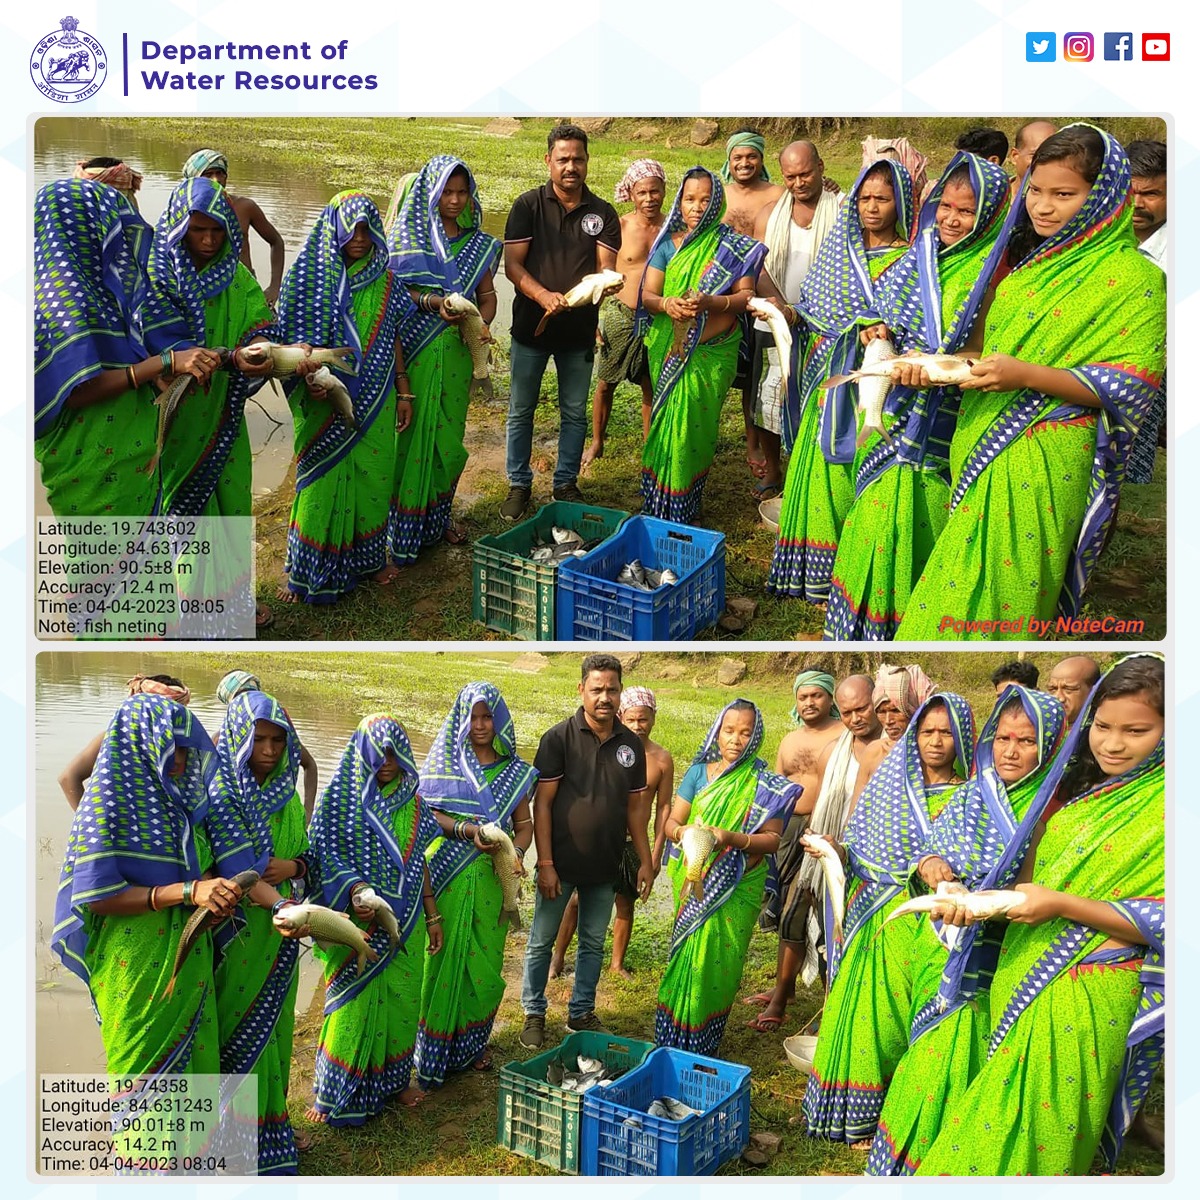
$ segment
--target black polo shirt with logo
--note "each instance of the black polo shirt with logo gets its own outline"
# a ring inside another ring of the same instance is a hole
[[[541,782],[558,781],[558,788],[552,807],[552,855],[557,873],[567,883],[591,885],[616,882],[627,833],[628,805],[631,796],[646,788],[646,758],[640,738],[619,722],[615,722],[613,736],[602,742],[591,729],[581,706],[574,715],[544,733],[534,761]],[[544,847],[538,846],[539,857],[544,857]]]
[[[504,239],[506,244],[529,243],[524,266],[544,288],[564,294],[585,276],[597,270],[596,248],[599,244],[618,252],[621,241],[620,220],[613,206],[583,186],[580,204],[569,212],[564,209],[555,192],[551,182],[526,192],[516,198],[507,220]],[[514,296],[511,334],[516,341],[541,351],[588,349],[593,347],[598,320],[598,306],[590,305],[560,313],[549,320],[543,334],[535,338],[535,330],[546,310],[517,290]]]

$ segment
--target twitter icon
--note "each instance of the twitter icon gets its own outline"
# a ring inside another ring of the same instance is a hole
[[[1026,32],[1026,62],[1054,62],[1056,58],[1056,36],[1054,32]]]

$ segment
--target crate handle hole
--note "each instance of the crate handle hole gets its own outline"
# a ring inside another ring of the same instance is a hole
[[[693,1063],[692,1070],[698,1073],[709,1075],[714,1077],[718,1075],[717,1069],[700,1063]]]
[[[667,535],[668,539],[672,539],[690,544],[695,540],[692,535],[680,533],[675,531],[668,531]]]

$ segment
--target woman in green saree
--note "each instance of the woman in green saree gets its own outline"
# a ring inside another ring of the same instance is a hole
[[[257,871],[261,880],[250,892],[251,905],[216,930],[217,949],[215,976],[222,1073],[253,1074],[257,1077],[259,1174],[296,1174],[298,1150],[307,1146],[293,1134],[286,1104],[291,1065],[295,1001],[298,982],[298,931],[284,936],[271,918],[283,907],[295,903],[296,882],[308,873],[304,809],[295,787],[300,764],[300,742],[289,716],[277,700],[259,690],[241,693],[230,702],[217,742],[217,771],[211,787],[212,807],[209,823],[213,853],[218,869],[232,875],[245,870]]]
[[[182,181],[171,194],[156,229],[150,265],[151,292],[145,312],[145,337],[158,348],[171,348],[177,353],[193,345],[234,351],[227,370],[215,371],[206,390],[196,389],[182,400],[162,451],[163,510],[174,516],[251,516],[251,448],[244,413],[246,401],[270,371],[269,364],[252,366],[241,361],[238,348],[258,340],[269,340],[275,318],[255,278],[239,261],[243,237],[239,223],[222,187],[206,177]]]
[[[415,305],[403,319],[399,332],[417,400],[412,423],[397,439],[396,476],[389,533],[391,561],[402,566],[414,563],[421,549],[444,539],[457,545],[466,535],[451,519],[452,498],[468,457],[464,442],[472,375],[472,358],[459,327],[461,319],[445,309],[444,298],[455,293],[475,303],[485,324],[495,319],[497,301],[493,277],[501,251],[499,240],[483,232],[483,213],[475,181],[465,163],[449,154],[432,158],[399,192],[397,217],[387,233],[391,270],[408,291]]]
[[[1046,139],[1035,153],[1023,192],[1025,215],[1008,248],[1013,271],[999,284],[986,318],[983,346],[950,448],[951,514],[916,585],[896,637],[907,639],[1028,637],[1030,618],[1075,617],[1115,515],[1129,447],[1155,400],[1165,364],[1165,286],[1163,273],[1139,253],[1132,226],[1129,163],[1124,151],[1110,135],[1089,125],[1075,123]],[[983,623],[965,633],[946,619]]]
[[[703,896],[683,895],[685,866],[682,854],[673,855],[669,866],[676,911],[666,972],[659,990],[655,1024],[655,1043],[705,1055],[716,1055],[739,983],[767,882],[767,858],[778,850],[784,824],[800,794],[799,786],[769,770],[756,756],[764,735],[761,713],[751,702],[739,699],[726,706],[718,715],[681,783],[665,827],[666,836],[678,845],[686,825],[703,823],[716,837],[716,845],[703,875]]]
[[[942,1121],[940,1133],[917,1170],[919,1175],[1077,1175],[1089,1172],[1098,1149],[1111,1173],[1124,1136],[1163,1061],[1165,956],[1164,785],[1164,664],[1158,656],[1138,655],[1121,660],[1097,685],[1018,832],[1030,845],[1016,885],[1026,902],[1010,910],[990,996],[991,1031],[985,1064]]]
[[[704,485],[715,454],[721,409],[736,372],[741,332],[738,320],[754,293],[755,280],[766,254],[766,246],[720,223],[726,207],[720,178],[699,165],[688,171],[653,247],[644,272],[639,296],[638,331],[644,331],[654,394],[650,427],[642,458],[643,513],[686,524],[698,517]]]
[[[908,1175],[914,1173],[939,1130],[947,1109],[955,1104],[985,1060],[988,1024],[988,991],[1000,937],[994,923],[969,929],[940,927],[922,917],[913,932],[909,1045],[892,1076],[868,1162],[869,1175]],[[916,867],[923,883],[932,890],[943,884],[956,890],[978,891],[1011,886],[1027,846],[1015,836],[1051,766],[1065,727],[1063,707],[1054,697],[1012,684],[1002,693],[979,735],[973,778],[955,791],[935,821]]]
[[[420,791],[441,828],[441,836],[428,847],[427,858],[432,888],[447,924],[444,952],[426,963],[416,1054],[417,1074],[423,1089],[442,1084],[448,1074],[471,1067],[484,1071],[492,1065],[487,1045],[505,988],[503,972],[507,919],[501,915],[503,897],[493,860],[502,848],[482,841],[478,830],[483,823],[498,823],[511,837],[518,855],[513,870],[524,875],[522,859],[534,836],[530,802],[538,772],[517,755],[514,723],[499,690],[489,683],[471,683],[462,689],[431,748],[421,775]]]
[[[161,511],[161,467],[154,466],[157,416],[153,383],[176,372],[192,374],[200,385],[209,380],[220,359],[204,347],[160,354],[148,347],[142,328],[152,231],[127,198],[114,188],[87,179],[56,180],[39,189],[34,206],[35,453],[50,506],[56,516],[151,516]]]
[[[359,1125],[380,1114],[390,1098],[409,1108],[423,1097],[411,1079],[428,939],[429,961],[437,961],[443,940],[443,922],[432,893],[423,855],[439,829],[418,791],[418,775],[407,734],[398,719],[386,713],[373,713],[362,719],[313,815],[314,879],[318,902],[347,913],[367,931],[367,939],[379,957],[358,973],[355,953],[338,945],[321,951],[326,989],[324,1012],[314,1072],[314,1102],[307,1114],[310,1119],[334,1126]],[[356,901],[368,887],[392,909],[401,941],[394,947],[372,908]]]
[[[842,846],[828,838],[845,858],[847,879],[844,925],[840,939],[834,928],[830,897],[825,897],[829,987],[803,1107],[809,1136],[846,1142],[865,1151],[875,1132],[887,1085],[906,1048],[911,987],[911,945],[915,930],[904,922],[885,923],[890,912],[908,898],[909,878],[936,816],[969,769],[974,747],[975,724],[968,701],[952,692],[935,692],[916,710],[903,735],[870,778],[851,814]]]

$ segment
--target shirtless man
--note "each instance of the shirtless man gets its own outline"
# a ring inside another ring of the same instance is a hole
[[[248,232],[252,228],[270,247],[270,285],[263,290],[266,300],[272,307],[276,303],[283,276],[285,255],[284,240],[272,223],[268,220],[258,204],[250,198],[235,195],[227,190],[226,196],[238,220],[242,233],[242,246],[240,261],[254,275]],[[193,154],[185,163],[183,169],[184,178],[201,177],[209,178],[227,189],[227,158],[219,152],[211,149],[202,149]]]
[[[675,767],[672,754],[649,738],[656,720],[656,698],[650,688],[628,687],[621,692],[617,719],[640,738],[646,753],[647,794],[653,794],[655,802],[652,848],[652,865],[656,879],[661,870],[666,841],[665,827],[674,796]],[[616,892],[612,955],[609,970],[627,979],[633,979],[632,970],[625,965],[625,956],[631,939],[636,893],[637,857],[631,842],[627,842],[621,877],[615,887]],[[550,965],[550,979],[563,974],[566,953],[577,926],[579,904],[573,896],[561,923]]]
[[[633,162],[613,192],[617,202],[633,202],[634,210],[620,218],[621,244],[615,269],[625,275],[624,289],[602,302],[599,322],[600,346],[597,358],[597,384],[593,399],[593,442],[583,452],[581,463],[583,468],[603,455],[605,437],[616,386],[622,381],[636,382],[641,386],[643,437],[648,437],[652,406],[652,382],[649,377],[644,343],[634,335],[634,319],[640,283],[649,255],[664,222],[663,205],[666,193],[665,170],[656,160],[644,159]]]
[[[801,938],[807,909],[798,903],[793,884],[805,857],[800,839],[820,793],[830,752],[842,733],[838,710],[834,702],[834,678],[823,671],[804,671],[797,676],[792,688],[796,704],[792,714],[800,726],[784,736],[778,749],[775,770],[803,787],[776,854],[778,895],[768,900],[760,920],[761,927],[779,930],[780,942],[777,960],[777,982],[789,978],[792,989],[800,961],[795,945],[798,932]],[[783,1013],[770,1010],[748,1023],[752,1029],[765,1033],[777,1029]],[[746,1003],[767,1003],[776,993],[764,993],[748,999]]]
[[[1029,168],[1034,153],[1043,141],[1057,131],[1056,125],[1044,120],[1032,120],[1022,125],[1016,132],[1013,143],[1009,150],[1008,157],[1015,173],[1010,184],[1010,192],[1014,199],[1022,179]]]
[[[1100,675],[1098,664],[1089,656],[1075,655],[1060,661],[1052,669],[1046,684],[1042,690],[1058,699],[1064,707],[1068,730],[1082,710],[1091,688],[1098,682]]]
[[[770,182],[765,165],[765,138],[755,130],[743,129],[733,134],[726,143],[727,160],[720,173],[725,185],[726,212],[722,222],[738,232],[753,237],[759,213],[770,209],[784,193],[785,188]],[[743,322],[743,336],[735,385],[741,388],[747,448],[747,462],[753,474],[761,479],[765,476],[766,464],[754,421],[754,402],[752,370],[753,348],[752,326],[748,320]]]

